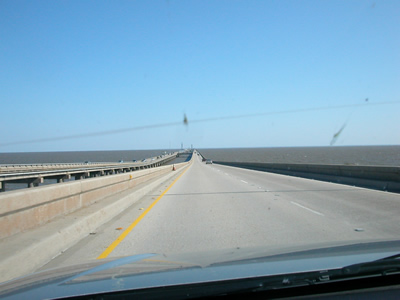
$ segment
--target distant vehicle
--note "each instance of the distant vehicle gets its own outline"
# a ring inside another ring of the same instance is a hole
[[[119,163],[123,163],[124,161],[123,160],[119,160]]]
[[[206,159],[204,158],[202,158],[202,162],[206,161]]]
[[[83,162],[86,164],[90,164],[92,162],[88,161]]]
[[[147,160],[148,159],[143,159],[142,162],[146,162]]]
[[[131,160],[134,162],[137,162],[137,160],[135,159]]]
[[[206,162],[206,164],[213,164],[212,160],[211,159],[207,159]]]

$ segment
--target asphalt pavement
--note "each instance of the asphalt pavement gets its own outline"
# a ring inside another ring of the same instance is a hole
[[[391,193],[282,175],[213,164],[204,164],[196,154],[193,163],[185,172],[172,178],[144,197],[120,215],[91,233],[77,244],[55,258],[41,269],[45,269],[75,264],[99,258],[124,256],[145,253],[174,253],[197,252],[229,248],[260,247],[270,249],[319,244],[334,244],[338,245],[373,240],[389,240],[400,239],[400,194]]]

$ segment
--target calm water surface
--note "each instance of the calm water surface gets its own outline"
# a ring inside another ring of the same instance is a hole
[[[275,163],[294,163],[317,164],[333,164],[356,165],[398,166],[400,166],[400,146],[357,146],[335,147],[308,147],[264,148],[238,148],[216,149],[200,149],[201,154],[208,158],[216,161],[239,162],[252,162]]]
[[[157,150],[130,150],[108,151],[79,151],[57,152],[32,152],[10,153],[0,153],[0,164],[28,164],[51,163],[81,163],[86,161],[95,162],[117,162],[120,160],[127,162],[134,160],[142,160],[142,159],[160,155],[161,154],[177,151],[176,149],[161,149]]]
[[[397,145],[393,146],[357,146],[335,147],[287,147],[265,148],[240,148],[198,149],[206,157],[216,161],[247,162],[295,163],[369,165],[396,166],[400,166],[400,146]],[[175,149],[161,149],[157,150],[132,150],[110,151],[88,151],[66,152],[35,152],[13,153],[0,153],[0,164],[24,164],[47,163],[79,163],[87,161],[96,162],[118,162],[119,160],[130,161],[134,159],[139,160],[159,155],[165,152],[169,152],[178,151]]]

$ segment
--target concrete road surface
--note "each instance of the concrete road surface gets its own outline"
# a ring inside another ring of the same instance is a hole
[[[204,163],[195,155],[194,162],[180,178],[170,187],[177,176],[164,184],[120,215],[50,262],[43,269],[74,264],[100,257],[116,257],[144,253],[178,253],[241,247],[261,246],[267,249],[330,242],[342,244],[373,239],[385,240],[400,239],[400,195],[391,193],[256,171]],[[146,211],[157,199],[160,199],[151,209]],[[169,186],[170,188],[163,196],[159,197]]]

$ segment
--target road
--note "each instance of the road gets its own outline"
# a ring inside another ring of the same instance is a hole
[[[144,253],[179,253],[241,247],[256,247],[261,246],[267,249],[331,242],[341,244],[372,239],[400,239],[400,195],[392,193],[275,174],[212,164],[204,164],[196,154],[194,162],[179,178],[175,177],[158,188],[128,209],[124,213],[101,227],[76,245],[54,259],[41,269],[70,265],[102,257],[116,257]],[[114,242],[126,229],[130,232],[119,242]],[[129,226],[142,215],[142,219],[134,224],[130,231]],[[169,187],[168,191],[161,197],[159,196]],[[157,201],[151,209],[147,209]]]

